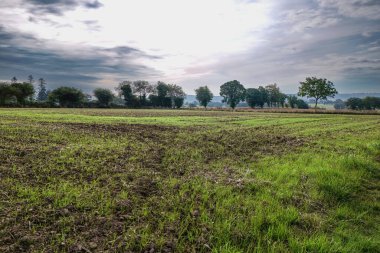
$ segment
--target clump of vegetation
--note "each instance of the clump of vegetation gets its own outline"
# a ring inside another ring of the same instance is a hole
[[[371,110],[380,109],[380,98],[376,97],[366,97],[362,99],[358,98],[350,98],[346,101],[345,105],[349,108],[353,110]]]
[[[78,107],[82,105],[86,98],[83,92],[80,90],[73,87],[67,87],[63,86],[56,89],[52,91],[49,95],[49,102],[53,104],[57,103],[62,107]]]
[[[108,107],[112,101],[114,97],[113,93],[110,90],[106,89],[98,88],[94,90],[94,94],[98,101],[100,105],[100,106],[104,107]]]
[[[184,100],[186,95],[180,86],[173,84],[167,84],[163,82],[159,81],[156,85],[151,85],[145,81],[137,81],[133,82],[129,81],[122,81],[116,89],[118,92],[120,97],[124,98],[126,106],[134,108],[148,106],[154,107],[169,108],[179,108],[183,106]]]
[[[32,100],[32,96],[34,95],[35,91],[33,85],[30,83],[25,82],[21,83],[17,82],[17,79],[12,79],[15,80],[11,83],[0,83],[0,105],[4,105],[8,102],[14,102],[22,106],[25,106],[27,102]]]

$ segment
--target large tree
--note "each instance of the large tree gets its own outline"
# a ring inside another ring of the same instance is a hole
[[[265,87],[265,88],[267,92],[267,102],[269,107],[275,106],[278,107],[278,106],[281,101],[282,96],[279,88],[275,82],[274,84],[270,84]]]
[[[299,88],[298,96],[300,96],[310,98],[314,98],[315,100],[315,108],[317,108],[318,102],[318,101],[322,99],[326,99],[329,97],[333,97],[338,93],[334,86],[332,82],[325,79],[313,77],[307,77],[305,81],[304,82],[300,82],[301,86]]]
[[[298,98],[296,97],[298,96],[292,95],[291,95],[287,97],[288,102],[291,108],[295,108],[297,103]]]
[[[123,81],[119,86],[120,92],[123,97],[125,101],[125,105],[129,107],[136,107],[137,103],[137,98],[134,96],[131,84],[131,82],[127,81]]]
[[[15,96],[15,88],[13,87],[8,83],[4,82],[0,82],[0,105],[4,105],[10,100]]]
[[[260,96],[259,105],[262,109],[264,107],[265,103],[268,103],[268,92],[263,86],[259,86],[258,89]]]
[[[13,87],[14,95],[16,97],[17,101],[17,103],[24,106],[27,100],[32,100],[32,98],[35,92],[33,85],[27,82],[19,83],[16,82],[11,84],[11,87]]]
[[[209,102],[213,99],[213,95],[209,88],[206,86],[202,86],[195,90],[196,95],[196,99],[199,101],[200,105],[204,106],[206,108]]]
[[[246,91],[244,87],[239,81],[235,80],[224,83],[220,88],[220,94],[223,98],[223,102],[226,102],[233,110],[239,102],[244,101],[245,97],[245,93]]]
[[[169,88],[168,84],[165,83],[161,81],[158,81],[156,85],[152,86],[152,89],[149,96],[149,100],[152,106],[157,107],[171,107],[171,105],[172,101],[171,101],[170,97],[168,97]]]
[[[98,88],[94,90],[94,94],[98,101],[100,105],[104,107],[108,107],[110,103],[114,97],[114,94],[108,89],[100,88]]]
[[[171,107],[174,108],[180,108],[183,104],[183,102],[186,96],[185,92],[183,91],[182,87],[179,86],[175,84],[168,84],[168,90],[167,94],[169,98],[170,96],[171,102]]]
[[[362,99],[363,103],[365,109],[370,110],[376,109],[380,109],[380,98],[378,97],[368,97],[368,96]]]
[[[71,87],[59,87],[51,92],[49,95],[49,100],[54,103],[58,102],[60,106],[65,107],[75,107],[79,106],[84,102],[86,97],[81,90]]]
[[[148,81],[140,80],[136,80],[138,81],[134,81],[132,84],[133,93],[137,94],[139,98],[140,102],[140,103],[142,106],[146,104],[147,101],[146,100],[147,94],[152,90],[151,86]]]
[[[263,104],[261,93],[259,90],[260,89],[252,88],[248,88],[246,91],[246,99],[245,99],[247,103],[251,108],[255,108],[256,106],[260,106],[261,108],[261,104]]]
[[[354,110],[360,110],[364,109],[364,104],[362,99],[354,97],[347,99],[347,101],[345,103],[348,108]]]

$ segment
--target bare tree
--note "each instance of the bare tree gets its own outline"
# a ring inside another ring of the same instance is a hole
[[[35,82],[33,77],[34,76],[30,75],[28,77],[28,81],[31,85],[32,84]]]

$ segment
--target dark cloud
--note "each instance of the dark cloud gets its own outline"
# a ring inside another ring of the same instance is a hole
[[[147,54],[140,50],[135,48],[124,46],[117,46],[119,47],[108,48],[102,49],[102,51],[112,53],[115,58],[123,58],[126,56],[133,55],[137,55],[145,58],[154,59],[162,59],[162,57],[161,56],[151,55]]]
[[[99,8],[103,6],[103,4],[102,4],[98,1],[97,0],[92,2],[87,2],[83,5],[86,5],[84,6],[91,9],[95,9]]]
[[[78,7],[82,7],[90,9],[95,9],[99,8],[103,6],[100,2],[96,0],[94,1],[72,0],[24,0],[25,4],[29,7],[29,11],[34,14],[42,14],[46,13],[56,15],[62,15],[66,11],[73,10]]]
[[[144,54],[140,50],[130,47],[102,48],[93,48],[89,49],[94,53],[86,57],[82,55],[68,57],[53,51],[45,49],[28,48],[24,46],[14,44],[24,38],[32,39],[32,36],[18,33],[10,33],[0,26],[0,48],[0,79],[6,80],[9,79],[9,75],[16,76],[20,79],[25,76],[32,74],[37,77],[41,76],[48,80],[51,88],[61,85],[73,85],[89,91],[96,85],[96,82],[102,79],[104,75],[112,75],[116,77],[120,76],[132,78],[139,76],[143,76],[150,77],[158,74],[156,71],[145,66],[128,62],[133,62],[134,58]],[[108,52],[120,54],[123,61],[114,61],[113,55],[107,55]],[[108,84],[112,86],[117,84]]]

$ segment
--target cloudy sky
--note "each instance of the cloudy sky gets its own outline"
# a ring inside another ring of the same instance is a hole
[[[42,76],[47,80],[49,88],[65,85],[79,87],[86,91],[99,87],[114,88],[120,81],[142,79],[154,82],[160,80],[181,85],[188,94],[194,94],[194,88],[207,84],[217,95],[220,85],[227,81],[237,79],[247,87],[252,87],[277,82],[285,93],[297,92],[298,82],[309,76],[325,77],[333,82],[341,93],[362,92],[380,92],[380,0],[185,0],[0,0],[0,80],[8,80],[15,75],[21,81],[31,74],[37,79]]]

